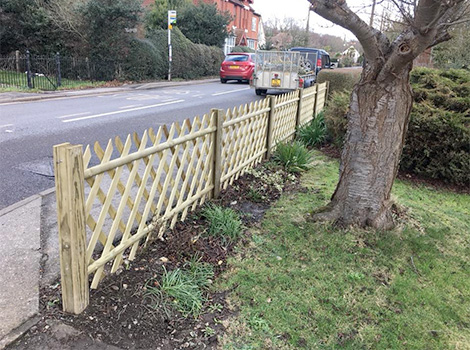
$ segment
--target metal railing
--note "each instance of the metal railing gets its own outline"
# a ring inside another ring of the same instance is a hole
[[[71,87],[83,85],[91,85],[98,81],[108,81],[119,79],[121,70],[119,63],[113,60],[92,60],[87,57],[63,57],[59,53],[48,56],[33,55],[28,51],[23,55],[17,50],[14,55],[0,56],[0,87],[14,87],[45,90],[55,90],[60,87]]]

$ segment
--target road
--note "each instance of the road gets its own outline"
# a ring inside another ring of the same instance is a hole
[[[109,139],[119,135],[123,140],[129,133],[136,132],[141,135],[145,129],[171,123],[207,113],[213,108],[228,109],[260,99],[248,85],[232,83],[224,84],[214,83],[163,88],[151,90],[137,90],[101,95],[59,98],[29,102],[5,103],[0,105],[0,209],[54,186],[52,156],[52,150],[54,145],[66,142],[85,145],[98,141],[104,147]]]

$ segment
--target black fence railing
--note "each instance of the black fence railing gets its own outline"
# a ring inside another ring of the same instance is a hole
[[[81,86],[94,83],[98,81],[109,81],[118,79],[122,76],[120,64],[113,60],[103,60],[101,61],[91,60],[86,57],[63,57],[58,54],[49,56],[31,55],[27,50],[26,54],[20,54],[17,50],[16,54],[7,56],[0,56],[0,87],[16,87],[46,90],[54,90],[60,87],[68,87]]]

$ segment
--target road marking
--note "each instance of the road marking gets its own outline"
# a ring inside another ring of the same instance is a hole
[[[241,91],[248,90],[251,88],[243,88],[241,89],[233,90],[224,92],[216,93],[212,94],[212,96],[216,96],[221,95],[228,94]]]
[[[11,126],[13,126],[13,124],[7,124],[3,125],[0,125],[0,128]]]
[[[201,97],[205,95],[203,94],[198,94],[191,96],[195,98],[197,97]]]
[[[132,108],[142,106],[141,104],[136,104],[138,105],[132,105],[119,107],[119,109]]]
[[[90,112],[82,112],[84,113],[79,113],[67,115],[56,117],[58,119],[66,118],[70,117],[74,117],[84,115],[92,113]]]
[[[129,109],[125,110],[110,112],[94,115],[79,118],[64,120],[61,121],[65,123],[95,118],[111,115],[123,113],[133,111],[151,108],[167,105],[184,102],[186,100],[174,100],[176,101],[171,101],[169,102],[146,106]]]

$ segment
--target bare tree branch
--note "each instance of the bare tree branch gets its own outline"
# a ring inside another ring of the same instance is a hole
[[[388,40],[384,35],[377,30],[371,27],[349,8],[344,0],[335,0],[331,1],[325,0],[308,0],[312,5],[312,10],[321,16],[342,27],[351,31],[358,39],[363,47],[366,60],[373,61],[383,56],[381,49]]]

